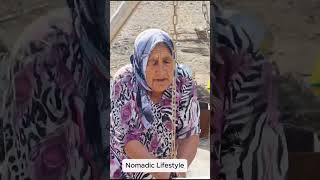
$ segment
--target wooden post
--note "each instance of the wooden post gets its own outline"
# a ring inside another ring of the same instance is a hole
[[[201,132],[199,137],[202,138],[208,138],[210,133],[209,130],[210,132],[210,110],[208,108],[208,103],[204,102],[199,102],[200,108],[200,126]]]
[[[120,5],[120,7],[119,7],[111,18],[110,23],[110,33],[111,45],[113,41],[118,33],[119,33],[123,26],[132,14],[140,2],[141,1],[123,1]]]

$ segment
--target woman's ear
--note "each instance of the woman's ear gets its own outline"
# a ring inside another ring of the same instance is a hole
[[[130,59],[131,64],[134,64],[134,55],[132,55],[131,54]]]

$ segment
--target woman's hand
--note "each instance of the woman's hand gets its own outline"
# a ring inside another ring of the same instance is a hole
[[[153,172],[155,173],[150,173],[151,175],[157,179],[169,179],[170,175],[170,173],[168,172]]]
[[[155,157],[150,153],[149,153],[146,147],[138,141],[136,140],[131,140],[133,141],[129,141],[124,147],[124,150],[127,156],[132,159],[158,159]]]
[[[178,178],[186,178],[186,172],[178,172],[176,173]]]
[[[193,160],[197,152],[197,148],[199,144],[199,136],[197,135],[193,135],[185,139],[179,139],[177,140],[178,148],[177,155],[177,159],[186,159],[187,161],[188,167],[189,167]]]
[[[138,141],[136,140],[132,140],[127,143],[124,148],[126,155],[132,159],[158,159],[155,157],[150,153],[149,153],[146,147]],[[166,172],[154,172],[150,173],[154,178],[159,179],[169,179],[170,175],[170,173]]]

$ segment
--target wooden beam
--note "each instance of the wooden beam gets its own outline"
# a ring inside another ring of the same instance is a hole
[[[111,18],[110,23],[110,35],[111,45],[116,36],[121,30],[123,26],[132,14],[140,2],[141,1],[122,1],[122,2],[119,7]]]

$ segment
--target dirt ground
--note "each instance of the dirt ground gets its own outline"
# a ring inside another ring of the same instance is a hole
[[[225,8],[235,9],[256,14],[258,16],[265,22],[275,37],[273,49],[273,54],[270,59],[274,61],[279,65],[281,73],[289,72],[312,73],[315,59],[320,56],[319,48],[320,40],[320,0],[299,1],[299,0],[242,0],[225,0],[222,1]]]
[[[10,50],[19,36],[28,25],[41,16],[45,15],[52,10],[66,6],[64,0],[48,1],[50,0],[36,0],[20,1],[22,5],[18,6],[19,1],[0,0],[0,2],[2,5],[0,8],[0,39]],[[21,13],[21,15],[18,14]]]
[[[320,136],[320,98],[315,96],[300,85],[308,85],[308,76],[302,76],[298,74],[310,74],[314,73],[316,61],[320,61],[320,0],[298,1],[300,0],[237,0],[224,0],[222,4],[225,9],[229,9],[252,13],[261,18],[265,23],[274,36],[274,42],[272,50],[272,54],[269,58],[269,60],[276,62],[283,77],[280,82],[279,91],[279,102],[282,115],[282,121],[291,124],[304,128],[317,131]],[[295,74],[294,78],[287,78],[288,73]]]
[[[178,8],[178,19],[177,30],[179,34],[177,46],[178,52],[178,61],[189,66],[195,74],[195,79],[199,87],[199,99],[204,101],[209,102],[209,97],[205,89],[207,82],[210,78],[210,59],[209,42],[199,40],[194,29],[199,28],[203,29],[207,26],[202,11],[202,1],[179,1]],[[122,66],[130,63],[129,58],[133,51],[134,40],[139,33],[148,28],[159,28],[169,33],[169,34],[173,32],[172,16],[173,16],[173,5],[172,1],[142,1],[136,10],[127,22],[121,31],[117,36],[112,45],[110,50],[111,54],[110,65],[111,63],[111,76]],[[111,1],[110,6],[110,19],[119,6],[121,2]],[[210,8],[209,1],[206,1],[208,9],[208,14],[210,17]]]

